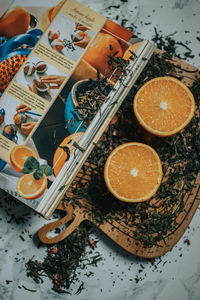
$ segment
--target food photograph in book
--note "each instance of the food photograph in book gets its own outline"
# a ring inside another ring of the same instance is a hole
[[[56,19],[51,26],[49,30],[46,31],[41,40],[41,42],[52,49],[57,53],[59,53],[65,56],[69,59],[75,62],[78,60],[83,53],[85,49],[94,35],[94,32],[88,28],[76,22],[72,19],[60,13]]]
[[[41,115],[34,110],[29,107],[21,102],[20,102],[13,97],[9,95],[6,97],[1,97],[3,98],[0,102],[0,133],[4,136],[10,140],[15,142],[19,144],[24,144],[28,136],[34,128],[37,123],[40,119]]]
[[[65,1],[56,1],[56,5],[50,7],[41,5],[38,0],[37,2],[31,6],[26,6],[25,1],[23,6],[18,5],[17,1],[14,1],[11,7],[3,15],[0,20],[0,96],[5,90],[11,81],[34,47],[61,7]],[[55,1],[51,2],[55,4]]]
[[[52,100],[57,92],[57,88],[60,87],[60,81],[64,81],[67,75],[49,63],[45,61],[34,55],[31,55],[26,61],[23,66],[19,71],[15,80],[18,84],[32,92],[48,102]],[[59,80],[57,81],[57,77]]]

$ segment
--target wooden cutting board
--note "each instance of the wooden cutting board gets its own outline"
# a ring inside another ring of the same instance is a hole
[[[176,225],[171,230],[167,230],[162,240],[154,245],[147,247],[144,243],[144,239],[140,240],[136,234],[136,227],[140,228],[141,224],[132,226],[132,223],[128,221],[128,218],[131,218],[131,214],[127,214],[127,220],[123,218],[120,218],[121,211],[119,210],[115,212],[115,216],[111,219],[102,223],[94,216],[101,213],[95,203],[95,198],[92,202],[84,198],[78,200],[79,204],[74,207],[70,204],[64,208],[62,202],[58,205],[57,209],[66,212],[66,215],[61,219],[47,224],[39,230],[38,234],[41,241],[47,244],[50,244],[58,242],[70,235],[77,227],[80,223],[86,220],[93,223],[96,226],[120,246],[129,252],[140,257],[149,258],[159,257],[169,251],[178,241],[182,237],[198,207],[200,200],[200,172],[193,182],[193,188],[189,190],[180,191],[180,197],[182,197],[182,202],[176,202],[173,207],[173,211],[178,211],[180,205],[184,205],[176,217]],[[190,86],[194,80],[199,77],[199,71],[188,64],[177,59],[177,63],[186,71],[181,71],[184,76],[184,83],[188,86]],[[86,181],[90,180],[91,174],[84,175],[83,170],[81,170],[72,184],[72,186],[67,193],[69,197],[73,196],[73,185],[77,183],[84,176]],[[69,224],[63,231],[54,237],[50,237],[49,233],[67,223]],[[153,238],[156,234],[156,232],[151,233]],[[102,188],[102,197],[104,197],[104,193]],[[171,212],[171,208],[169,208],[169,215]],[[95,165],[92,169],[96,169]],[[98,169],[94,170],[98,173]],[[85,166],[88,166],[87,161]]]

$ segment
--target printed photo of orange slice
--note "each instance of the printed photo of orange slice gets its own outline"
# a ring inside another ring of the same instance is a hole
[[[33,149],[27,146],[23,145],[17,145],[11,150],[10,157],[10,162],[12,166],[16,171],[21,172],[24,166],[24,164],[27,158],[31,156],[36,157],[34,158],[38,159],[38,155],[36,153]]]
[[[168,136],[175,134],[183,129],[190,121],[194,115],[195,105],[194,97],[188,87],[180,81],[172,77],[165,76],[167,77],[159,77],[151,80],[146,83],[140,88],[135,97],[133,102],[134,112],[138,121],[146,130],[155,135],[163,137]]]
[[[104,169],[104,178],[107,186],[110,192],[117,198],[122,201],[127,202],[138,202],[145,201],[151,198],[156,192],[160,185],[162,178],[162,167],[160,159],[158,155],[155,150],[151,147],[142,143],[130,142],[131,143],[126,143],[119,146],[112,151],[107,160]]]
[[[37,180],[33,177],[33,173],[29,173],[31,174],[26,174],[21,176],[18,181],[17,184],[17,191],[19,195],[23,198],[28,200],[32,200],[38,198],[43,194],[46,189],[47,185],[47,178],[45,174],[43,174],[42,178],[38,180]]]
[[[54,155],[53,162],[53,167],[55,176],[57,176],[61,169],[64,165],[68,157],[67,153],[64,149],[63,147],[68,147],[69,152],[69,156],[72,153],[75,148],[73,145],[74,142],[79,142],[84,133],[85,132],[79,132],[72,134],[65,138],[59,146],[56,151]]]

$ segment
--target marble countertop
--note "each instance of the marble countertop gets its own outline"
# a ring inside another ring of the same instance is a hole
[[[137,258],[124,251],[99,231],[94,230],[93,237],[98,240],[96,251],[100,252],[103,258],[96,267],[87,267],[87,272],[94,272],[93,276],[89,277],[85,276],[86,270],[82,270],[78,276],[80,281],[75,284],[71,295],[65,294],[57,294],[51,289],[52,285],[47,278],[43,284],[37,284],[30,278],[26,276],[25,262],[34,256],[42,260],[46,252],[45,246],[38,247],[36,233],[47,221],[25,207],[17,203],[8,201],[1,196],[0,203],[0,219],[1,223],[0,230],[0,300],[51,300],[55,299],[92,300],[113,300],[127,300],[131,299],[138,300],[166,300],[170,299],[183,300],[199,300],[200,294],[200,259],[199,255],[200,241],[200,209],[197,210],[188,228],[180,240],[173,249],[162,257],[157,259],[153,262]],[[192,51],[194,58],[187,58],[188,63],[200,68],[200,42],[197,38],[200,38],[200,0],[137,0],[129,0],[125,1],[115,0],[100,1],[94,0],[80,0],[86,5],[119,23],[124,20],[126,27],[134,25],[136,34],[147,39],[151,40],[155,33],[155,28],[164,35],[173,34],[173,39],[187,44]],[[85,289],[79,295],[74,294],[83,280]],[[18,0],[19,5],[28,4],[31,0]],[[55,0],[44,0],[43,5],[51,3],[59,3]],[[180,45],[178,51],[182,54],[186,50]],[[24,287],[35,290],[34,292],[28,291]],[[35,6],[38,0],[34,0]],[[191,243],[185,243],[187,239]]]

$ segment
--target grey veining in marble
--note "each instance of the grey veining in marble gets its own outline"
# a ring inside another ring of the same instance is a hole
[[[97,267],[88,267],[87,271],[91,271],[95,274],[88,278],[85,274],[86,270],[80,270],[79,280],[84,282],[85,290],[79,295],[74,295],[80,283],[75,283],[72,287],[72,295],[55,293],[51,288],[52,286],[48,278],[44,278],[44,283],[39,285],[26,275],[25,262],[34,256],[37,260],[42,260],[45,254],[45,246],[37,248],[36,233],[47,221],[18,203],[0,199],[0,300],[87,300],[167,300],[171,299],[178,300],[200,300],[200,257],[199,253],[200,245],[200,210],[198,209],[189,227],[176,246],[160,259],[156,259],[155,263],[134,257],[121,249],[100,232],[94,230],[94,237],[98,239],[97,250],[103,255],[103,260],[99,262]],[[200,0],[130,0],[126,1],[114,0],[93,1],[89,0],[80,0],[86,5],[119,23],[124,22],[126,26],[134,26],[136,34],[147,39],[151,40],[154,34],[154,27],[164,35],[175,33],[173,38],[187,44],[192,50],[194,57],[186,59],[190,64],[200,67],[200,41],[196,38],[200,36]],[[18,5],[41,5],[41,1],[37,0],[17,0]],[[43,0],[42,5],[47,6],[58,4],[59,0]],[[185,51],[180,44],[178,49],[180,53]],[[186,239],[190,240],[190,245],[185,244]],[[32,289],[33,292],[27,291],[24,287]],[[24,222],[19,220],[24,216]],[[17,223],[12,215],[18,219]]]

